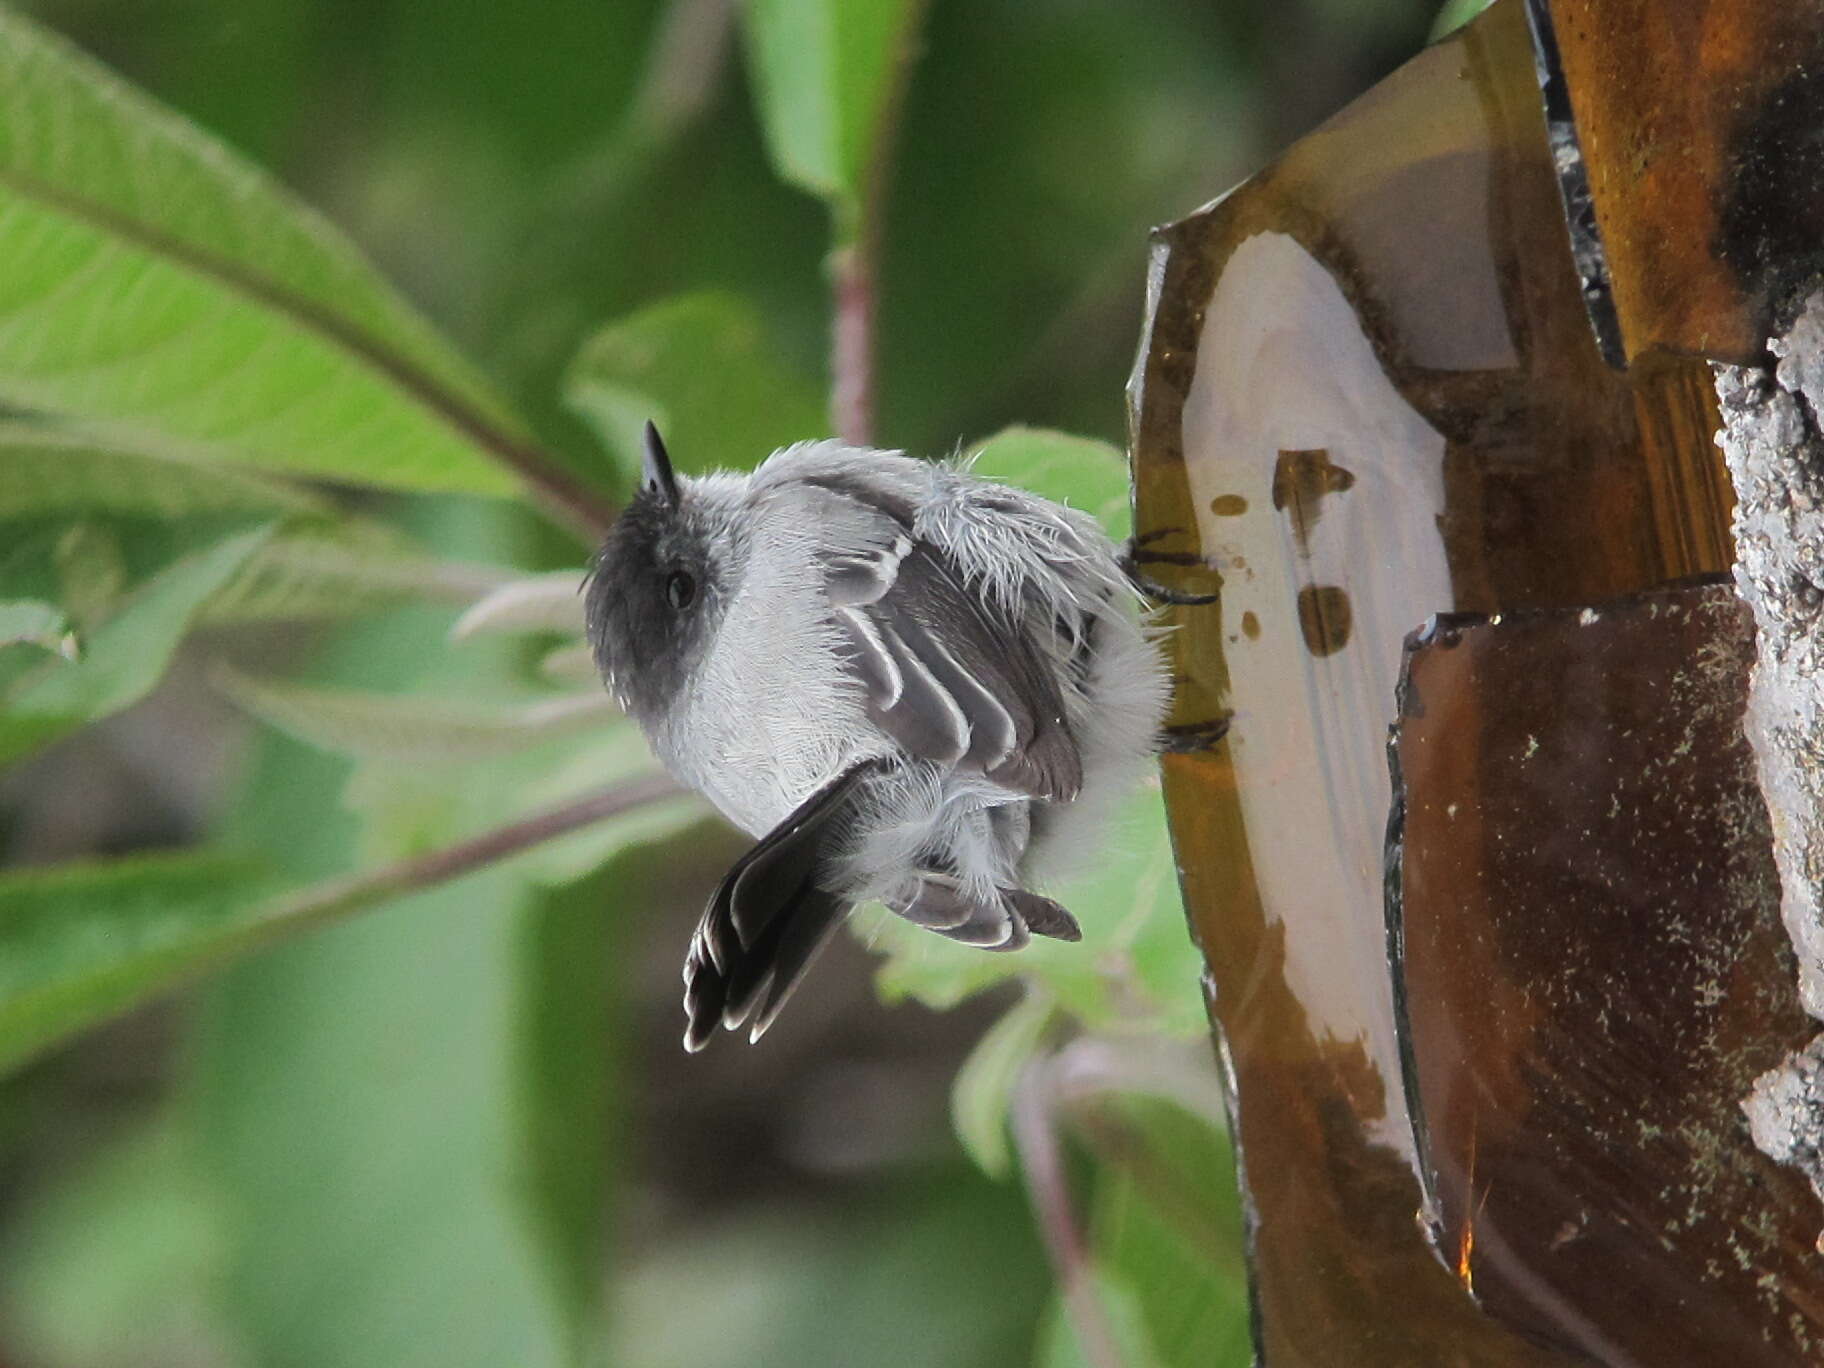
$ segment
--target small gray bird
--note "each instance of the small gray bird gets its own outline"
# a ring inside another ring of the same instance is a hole
[[[684,966],[687,1050],[701,1050],[719,1023],[760,1038],[818,951],[856,904],[876,899],[912,923],[982,949],[1019,950],[1035,934],[1076,941],[1082,933],[1069,911],[1025,885],[1058,872],[1062,857],[1083,856],[1154,750],[1167,690],[1159,655],[1137,621],[1136,600],[1109,540],[1090,516],[947,465],[820,440],[780,449],[750,475],[676,476],[656,430],[647,424],[644,484],[605,538],[586,589],[587,633],[605,682],[672,773],[759,842],[721,881],[692,940]]]

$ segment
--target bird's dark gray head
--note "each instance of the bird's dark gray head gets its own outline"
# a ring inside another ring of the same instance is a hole
[[[644,485],[609,531],[595,559],[585,591],[586,630],[598,669],[630,714],[647,721],[664,712],[683,688],[692,668],[706,650],[722,608],[728,567],[716,547],[726,545],[705,509],[695,506],[688,482],[680,487],[655,427],[647,423]]]

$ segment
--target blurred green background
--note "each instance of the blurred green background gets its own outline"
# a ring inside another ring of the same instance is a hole
[[[494,869],[274,950],[38,1058],[0,1084],[0,1365],[51,1368],[265,1365],[979,1365],[1119,1363],[1242,1364],[1249,1360],[1238,1219],[1182,924],[1160,920],[1184,978],[1155,1020],[1088,1020],[1066,979],[994,986],[947,1011],[878,999],[869,951],[844,940],[761,1047],[680,1052],[677,964],[703,898],[742,843],[695,809],[650,835],[536,881]],[[784,411],[815,414],[826,383],[828,213],[768,163],[736,7],[718,0],[557,0],[519,6],[361,0],[42,0],[24,9],[275,175],[339,226],[501,387],[566,463],[600,481],[616,478],[560,392],[577,347],[611,319],[626,365],[667,366],[675,404],[700,391],[720,424],[696,448],[768,442]],[[1017,422],[1122,443],[1123,387],[1138,336],[1147,229],[1208,201],[1418,49],[1437,16],[1436,0],[933,0],[919,38],[883,216],[878,441],[939,455]],[[210,684],[204,659],[364,689],[509,692],[528,662],[523,641],[446,651],[449,609],[394,607],[349,624],[218,626],[146,700],[0,775],[0,840],[12,868],[212,842],[261,851],[299,883],[509,816],[497,794],[338,757],[251,723]],[[534,570],[578,564],[580,549],[523,512],[485,500],[362,493],[352,504],[411,532],[440,555]],[[1087,1247],[1072,1294],[1093,1299],[1107,1342],[1074,1332],[1034,1212],[1068,1192]],[[747,327],[748,422],[710,345],[656,361],[640,348],[692,335],[667,314],[681,295],[713,340]],[[976,987],[915,953],[885,985],[934,1003]],[[1027,1124],[1011,1165],[999,1121],[1009,1099]]]

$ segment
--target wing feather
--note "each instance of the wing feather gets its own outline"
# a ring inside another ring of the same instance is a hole
[[[972,727],[955,697],[938,678],[926,656],[915,650],[898,629],[901,625],[917,628],[890,618],[877,618],[874,624],[905,685],[898,698],[886,704],[870,698],[869,717],[911,753],[947,767],[957,765],[969,751]]]
[[[944,766],[975,770],[1012,791],[1035,798],[1068,802],[1081,789],[1081,755],[1066,722],[1060,686],[1022,620],[967,583],[943,549],[912,535],[899,513],[886,506],[868,508],[863,489],[836,491],[825,486],[820,492],[843,501],[844,544],[825,555],[824,586],[843,645],[842,661],[864,690],[870,718],[910,755]],[[858,514],[866,534],[854,536]]]

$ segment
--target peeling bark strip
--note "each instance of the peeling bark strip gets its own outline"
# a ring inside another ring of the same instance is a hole
[[[1824,430],[1824,289],[1810,296],[1791,329],[1768,343],[1777,368],[1715,366],[1724,425],[1716,440],[1724,451],[1737,495],[1735,575],[1738,591],[1754,612],[1759,655],[1752,676],[1746,726],[1772,822],[1775,855],[1783,887],[1782,915],[1798,957],[1802,1004],[1812,1016],[1824,1020]]]

